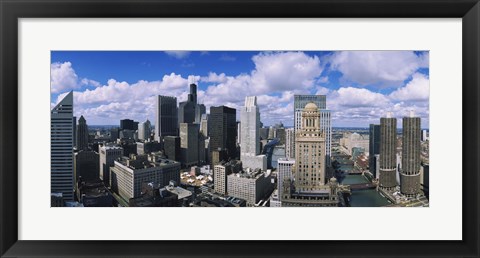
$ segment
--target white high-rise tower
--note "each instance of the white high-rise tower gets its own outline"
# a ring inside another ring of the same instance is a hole
[[[241,127],[240,131],[241,135],[241,143],[240,145],[241,149],[241,153],[240,158],[242,162],[243,167],[248,167],[252,169],[258,168],[266,170],[266,155],[257,155],[260,154],[260,115],[259,108],[256,101],[256,96],[250,96],[245,98],[245,106],[241,110]]]

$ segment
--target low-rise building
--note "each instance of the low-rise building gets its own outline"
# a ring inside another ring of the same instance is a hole
[[[254,171],[248,170],[237,173],[233,173],[227,176],[227,195],[246,200],[247,206],[253,206],[263,199],[267,197],[272,193],[274,186],[271,179],[272,175],[270,170],[266,171],[262,171],[258,169]]]

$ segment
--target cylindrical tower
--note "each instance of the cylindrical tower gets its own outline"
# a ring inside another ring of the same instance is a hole
[[[391,118],[388,113],[386,118],[380,118],[380,129],[381,133],[380,140],[380,158],[379,179],[380,187],[387,190],[392,190],[396,185],[396,135],[397,137],[396,128],[397,123],[396,118]]]
[[[402,193],[408,196],[416,195],[420,190],[420,168],[421,162],[420,157],[421,145],[421,121],[419,117],[413,117],[413,113],[410,117],[404,117],[402,122],[403,122],[402,156],[402,167],[400,173],[400,187]]]

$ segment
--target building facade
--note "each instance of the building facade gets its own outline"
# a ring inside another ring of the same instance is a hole
[[[260,168],[258,169],[267,170],[267,161],[265,155],[260,155],[260,131],[259,133],[260,125],[260,115],[259,108],[257,104],[256,96],[249,96],[251,97],[246,97],[244,106],[241,110],[240,135],[239,139],[241,139],[240,146],[240,158],[243,164],[243,167],[247,167],[253,169]]]
[[[286,158],[293,159],[294,159],[295,155],[294,149],[295,141],[295,132],[294,128],[289,128],[285,130],[286,137],[285,148],[285,150]]]
[[[391,190],[397,185],[396,180],[396,173],[397,169],[396,162],[396,152],[397,130],[397,122],[396,118],[392,118],[390,113],[387,113],[387,117],[381,118],[380,121],[380,167],[379,183],[380,187],[386,190]]]
[[[414,117],[413,111],[409,117],[404,117],[402,120],[403,125],[402,144],[402,164],[400,172],[400,188],[402,193],[408,196],[413,196],[420,193],[420,173],[421,161],[420,157],[421,147],[421,121],[420,117]]]
[[[224,106],[214,107],[212,106],[210,109],[210,138],[209,144],[211,152],[216,151],[224,152],[226,158],[232,158],[236,156],[236,109]]]
[[[278,196],[281,201],[282,197],[282,194],[281,194],[284,188],[283,184],[286,179],[292,180],[293,178],[292,171],[295,164],[295,160],[294,159],[284,158],[280,158],[279,160],[278,158],[277,179],[277,187],[279,195]]]
[[[191,123],[180,123],[180,146],[181,150],[182,164],[187,167],[197,165],[199,161],[199,125]]]
[[[326,149],[324,136],[320,128],[320,118],[318,108],[312,101],[306,105],[301,115],[302,119],[302,125],[300,130],[296,131],[295,140],[295,159],[296,163],[295,170],[295,191],[300,192],[306,192],[315,191],[325,184],[325,151]]]
[[[73,130],[73,91],[70,91],[51,111],[51,193],[61,194],[64,201],[74,201],[74,164],[73,147],[74,143]]]
[[[377,178],[376,171],[376,164],[375,155],[378,155],[380,152],[380,125],[374,124],[370,124],[369,127],[369,151],[368,149],[369,155],[369,170],[373,177],[373,178]]]
[[[258,169],[250,173],[249,171],[237,173],[233,173],[227,176],[227,195],[246,200],[246,206],[253,206],[263,199],[266,199],[270,193],[272,193],[274,184],[271,181],[271,173],[263,171]]]
[[[132,198],[141,197],[142,183],[152,183],[155,185],[166,186],[172,180],[176,182],[180,182],[180,163],[170,160],[160,158],[154,155],[139,155],[128,158],[124,157],[120,160],[115,161],[114,165],[111,169],[112,177],[112,190],[120,195],[124,199],[127,201]]]
[[[146,121],[139,124],[138,133],[138,139],[144,141],[146,141],[150,139],[151,133],[151,124],[149,120],[147,119]]]
[[[77,143],[77,149],[80,150],[87,150],[88,148],[88,137],[89,139],[88,130],[88,126],[84,117],[82,116],[81,116],[78,121],[77,130],[76,129]]]
[[[177,105],[177,98],[175,97],[165,96],[159,95],[156,97],[155,132],[155,140],[161,143],[165,136],[174,136],[178,135],[177,128],[177,120],[178,116]]]
[[[123,156],[123,149],[122,147],[114,146],[103,146],[99,148],[99,171],[100,179],[102,179],[106,186],[110,186],[110,167],[114,166],[114,161],[119,158]]]

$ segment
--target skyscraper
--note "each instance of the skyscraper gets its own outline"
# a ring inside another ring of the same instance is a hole
[[[177,101],[176,97],[164,96],[158,95],[156,99],[156,103],[155,140],[161,142],[165,136],[177,136]]]
[[[414,196],[420,192],[420,171],[421,161],[420,157],[421,147],[421,119],[418,117],[414,117],[413,110],[410,114],[410,117],[405,117],[402,119],[403,125],[402,150],[402,164],[400,172],[400,188],[402,193],[408,196]]]
[[[318,107],[313,102],[309,102],[305,107],[301,115],[302,118],[301,129],[296,131],[295,140],[295,159],[296,163],[295,172],[295,192],[313,192],[319,189],[325,184],[325,139],[323,133],[320,128],[320,119]]]
[[[73,91],[70,91],[51,111],[51,193],[61,193],[65,201],[74,201],[74,182],[73,153],[74,138],[73,137]]]
[[[179,103],[178,112],[178,124],[185,123],[194,123],[196,120],[197,98],[197,85],[191,82],[190,87],[190,92],[186,101],[182,102]]]
[[[78,121],[77,130],[77,149],[80,150],[87,150],[88,148],[88,126],[84,117],[82,116],[81,116]]]
[[[182,162],[184,166],[188,167],[190,166],[197,165],[199,161],[199,153],[198,155],[199,148],[198,143],[199,145],[199,125],[191,123],[180,123],[180,142]]]
[[[259,133],[260,125],[260,117],[259,108],[256,101],[256,96],[245,97],[245,105],[241,108],[240,139],[241,139],[240,150],[241,153],[240,158],[244,166],[252,169],[260,168],[264,171],[267,167],[266,155],[260,155],[260,131]]]
[[[224,106],[214,107],[212,106],[210,109],[210,116],[209,123],[211,123],[210,129],[210,141],[209,143],[211,152],[218,151],[225,152],[227,157],[235,157],[236,153],[236,109]]]
[[[151,134],[151,124],[149,120],[147,119],[146,121],[139,124],[138,132],[138,136],[139,140],[143,140],[145,141],[149,139]]]
[[[120,130],[137,130],[138,128],[138,122],[136,122],[130,119],[124,119],[120,120]]]
[[[380,125],[372,124],[370,124],[369,129],[369,170],[370,172],[373,176],[373,178],[376,178],[376,164],[375,155],[380,154]]]
[[[326,159],[326,165],[330,166],[331,146],[331,114],[330,110],[326,109],[326,95],[294,95],[294,130],[296,131],[300,129],[301,127],[302,120],[301,116],[303,109],[308,103],[313,102],[318,108],[320,119],[320,130],[324,131],[324,135],[326,143],[326,151],[325,155]]]
[[[380,171],[379,179],[380,187],[387,190],[392,190],[396,185],[396,144],[397,138],[396,131],[397,119],[391,117],[391,113],[387,113],[387,117],[380,119],[380,134],[381,132],[380,141]]]

